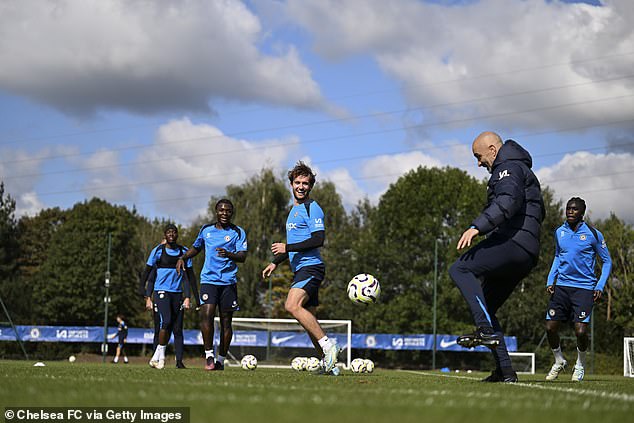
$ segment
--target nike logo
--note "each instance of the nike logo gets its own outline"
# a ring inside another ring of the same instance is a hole
[[[440,343],[440,347],[442,348],[446,348],[451,346],[457,344],[457,341],[450,341],[448,342],[443,339],[442,339]]]
[[[284,342],[294,337],[296,335],[290,335],[292,336],[280,337],[273,336],[272,341],[271,339],[272,344],[279,344]]]

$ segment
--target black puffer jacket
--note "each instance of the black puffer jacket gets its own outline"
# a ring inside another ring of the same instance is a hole
[[[492,236],[510,239],[518,244],[536,258],[539,253],[539,238],[541,224],[545,216],[545,210],[539,182],[531,169],[532,165],[532,159],[529,153],[513,140],[507,140],[500,149],[492,167],[492,175],[488,182],[487,194],[488,198],[487,205],[483,211],[472,223],[483,235],[488,234]]]

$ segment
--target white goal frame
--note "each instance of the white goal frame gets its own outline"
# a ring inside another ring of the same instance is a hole
[[[345,332],[347,340],[344,345],[338,345],[341,349],[346,351],[346,359],[342,366],[346,369],[349,369],[352,357],[351,347],[352,343],[352,320],[318,320],[321,326],[336,325],[346,326],[346,330]],[[301,326],[296,319],[286,318],[241,318],[233,317],[232,322],[241,323],[239,322],[252,323],[275,323],[294,324],[301,328]],[[259,367],[268,368],[286,368],[290,366],[271,365],[263,364]],[[215,317],[214,321],[216,325],[219,325],[219,317]]]
[[[634,377],[634,337],[624,337],[623,350],[623,365],[624,377]]]
[[[530,357],[531,361],[531,368],[530,372],[516,372],[519,374],[535,374],[536,361],[535,357],[535,353],[525,352],[508,352],[509,356],[514,357],[512,356],[525,357]]]

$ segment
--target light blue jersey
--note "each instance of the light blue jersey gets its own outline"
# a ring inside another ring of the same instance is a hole
[[[603,291],[611,270],[611,258],[605,241],[601,232],[593,228],[591,229],[583,220],[574,232],[567,222],[560,226],[555,232],[555,242],[556,246],[555,255],[547,281],[547,286],[551,286],[556,282],[557,286],[564,286],[589,290]],[[600,279],[598,281],[594,271],[597,253],[603,262]]]
[[[205,260],[204,265],[201,271],[200,280],[200,284],[231,285],[237,282],[237,272],[238,268],[235,262],[228,258],[218,256],[216,248],[222,248],[231,253],[237,253],[243,251],[247,251],[247,240],[245,231],[237,225],[231,225],[226,228],[218,229],[213,223],[202,227],[192,246],[198,250],[205,249]]]
[[[311,238],[311,233],[319,231],[325,231],[325,219],[324,214],[320,206],[314,200],[308,200],[308,202],[293,206],[288,216],[286,223],[287,244],[293,244],[301,242]],[[292,271],[295,272],[303,267],[308,266],[322,264],[322,261],[319,248],[315,248],[307,251],[299,252],[289,252],[289,258]]]
[[[154,285],[154,291],[182,292],[182,282],[186,272],[181,271],[179,275],[176,271],[175,267],[177,259],[188,250],[186,247],[179,246],[179,249],[171,249],[165,245],[157,245],[152,251],[149,256],[146,264],[149,266],[156,266],[157,275]],[[184,266],[191,267],[192,263],[190,258]],[[164,251],[167,257],[162,257]]]

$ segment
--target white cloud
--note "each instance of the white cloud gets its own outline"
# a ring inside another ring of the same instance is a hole
[[[95,196],[114,203],[132,202],[137,196],[137,188],[134,184],[134,181],[126,167],[121,167],[122,163],[118,152],[104,149],[101,149],[86,158],[70,158],[70,162],[86,170],[86,175],[78,179],[81,183],[81,187],[89,198]]]
[[[264,167],[285,168],[288,156],[298,148],[300,142],[295,138],[253,142],[232,138],[224,134],[216,127],[204,124],[195,124],[186,118],[172,121],[160,127],[157,133],[154,146],[143,153],[143,160],[147,163],[138,165],[135,172],[137,181],[156,182],[146,185],[161,215],[168,215],[182,221],[189,221],[206,212],[206,203],[210,196],[224,193],[227,185],[242,183]]]
[[[16,208],[15,213],[17,217],[24,215],[32,215],[38,212],[43,206],[41,201],[36,193],[36,185],[40,178],[38,175],[45,157],[50,153],[51,149],[45,149],[33,155],[21,150],[12,150],[4,149],[0,151],[0,155],[4,160],[0,162],[0,180],[4,182],[5,186],[5,195],[8,194],[16,201]],[[5,159],[10,157],[10,161]]]
[[[543,186],[548,186],[554,191],[556,198],[564,202],[574,196],[583,198],[586,202],[588,209],[587,215],[594,219],[603,219],[609,217],[610,212],[614,212],[617,216],[631,224],[634,223],[634,186],[631,181],[634,176],[634,155],[626,153],[616,154],[593,154],[585,152],[578,152],[563,157],[561,161],[552,166],[541,168],[536,173]]]
[[[109,0],[62,0],[46,2],[35,0],[13,0],[0,3],[0,56],[3,60],[0,70],[0,88],[33,99],[74,115],[87,116],[106,109],[117,109],[146,114],[164,111],[210,112],[209,100],[219,97],[242,101],[251,101],[311,108],[326,107],[317,85],[293,46],[280,46],[275,54],[265,54],[258,50],[264,36],[259,19],[242,2],[194,0],[183,2],[164,2]]]
[[[317,0],[287,0],[286,13],[297,23],[307,29],[314,38],[315,49],[326,58],[336,60],[364,54],[372,55],[383,70],[401,83],[405,94],[413,106],[425,106],[454,103],[451,107],[428,109],[423,116],[429,121],[452,121],[457,125],[474,123],[473,117],[492,116],[477,119],[478,123],[487,123],[499,129],[571,127],[588,125],[596,122],[617,121],[632,117],[628,112],[634,108],[634,80],[629,78],[600,83],[588,83],[593,80],[630,76],[633,67],[634,23],[634,2],[627,0],[606,1],[603,7],[557,2],[531,1],[484,0],[459,6],[446,6],[413,0],[390,1],[374,0],[352,0],[344,2]],[[619,96],[630,97],[599,102],[595,100]],[[484,101],[465,104],[465,100],[490,98]],[[551,89],[572,84],[585,84],[565,89]],[[556,108],[552,106],[580,103],[574,107]],[[506,94],[544,90],[544,91],[512,96]],[[516,112],[535,110],[529,113]]]

